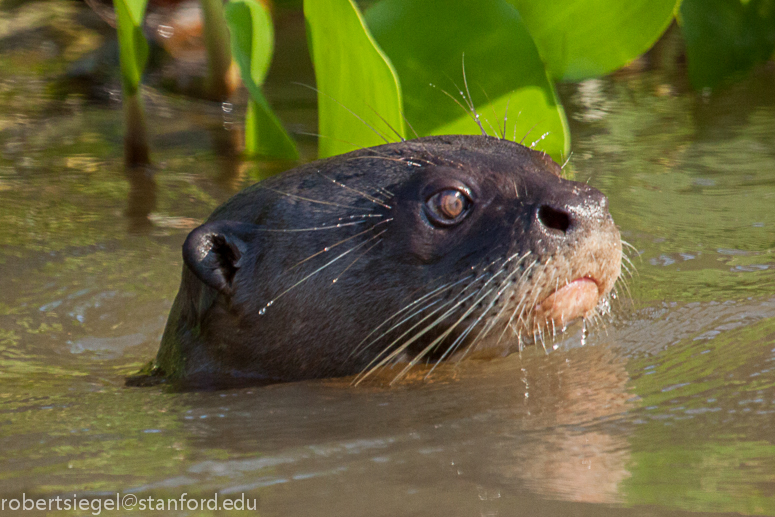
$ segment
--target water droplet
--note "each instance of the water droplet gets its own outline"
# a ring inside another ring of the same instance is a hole
[[[266,306],[267,307],[273,306],[272,305],[276,302],[273,300],[269,302],[268,302]]]
[[[264,307],[259,310],[259,315],[264,315],[266,312],[266,307]]]
[[[556,343],[552,345],[552,349],[555,350],[557,350],[559,348],[559,344]]]
[[[332,280],[332,283],[336,283],[338,280],[338,278],[336,278]]]
[[[166,25],[159,25],[157,29],[157,33],[163,38],[167,39],[173,36],[174,32],[174,28],[172,26]]]
[[[329,251],[329,247],[327,247],[322,250],[325,252]]]

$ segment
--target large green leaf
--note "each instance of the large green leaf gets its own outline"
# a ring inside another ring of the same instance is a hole
[[[114,4],[116,16],[117,31],[120,51],[120,62],[124,94],[133,96],[137,92],[148,57],[148,44],[142,32],[143,19],[147,0],[115,0]]]
[[[518,9],[531,33],[552,76],[556,79],[573,81],[605,74],[627,64],[649,49],[670,24],[681,1],[679,0],[508,0]]]
[[[714,87],[724,80],[749,71],[756,65],[767,60],[772,54],[775,44],[775,0],[684,0],[681,6],[679,20],[686,43],[690,81],[695,88]]]
[[[298,153],[295,145],[272,110],[259,87],[264,81],[272,56],[274,37],[271,17],[265,6],[256,0],[232,0],[226,5],[225,16],[231,32],[232,53],[240,69],[242,79],[251,96],[246,119],[246,154],[251,155],[262,155],[294,160],[298,158]]]
[[[371,36],[355,4],[350,0],[304,0],[304,11],[317,82],[319,129],[320,136],[319,155],[325,157],[384,142],[404,135],[401,92],[399,82],[390,62]]]
[[[528,144],[547,136],[535,145],[558,159],[569,152],[569,136],[565,116],[531,36],[514,8],[502,0],[475,2],[460,0],[430,0],[419,2],[412,0],[383,0],[367,11],[366,18],[375,38],[394,64],[401,81],[407,118],[412,127],[421,135],[434,134],[477,134],[480,129],[467,107],[468,95],[463,74],[463,63],[471,101],[479,114],[479,120],[489,134],[500,133],[504,118],[508,116],[507,138],[519,140],[526,136]]]

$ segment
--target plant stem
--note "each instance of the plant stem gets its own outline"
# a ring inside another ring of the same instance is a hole
[[[244,151],[246,156],[250,157],[254,157],[258,155],[258,129],[257,110],[259,109],[256,102],[251,97],[248,101],[245,119],[245,132],[244,136],[245,140],[245,146]]]
[[[125,165],[128,167],[138,167],[150,165],[149,150],[147,140],[147,130],[142,101],[138,90],[133,94],[125,94],[123,102],[125,125],[124,147]]]
[[[232,69],[232,61],[229,32],[224,16],[222,0],[200,0],[203,20],[203,27],[209,66],[208,77],[208,90],[210,98],[221,101],[226,100],[236,86],[236,75]]]

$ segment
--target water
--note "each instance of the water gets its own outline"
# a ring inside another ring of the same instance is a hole
[[[170,393],[158,388],[126,389],[123,380],[154,356],[181,271],[180,246],[187,233],[233,192],[286,164],[242,164],[229,154],[230,133],[222,129],[242,113],[155,92],[148,97],[156,175],[125,175],[121,159],[120,106],[52,96],[50,86],[73,49],[56,38],[61,22],[78,4],[47,4],[47,18],[25,9],[11,14],[51,30],[29,39],[3,25],[0,38],[17,38],[0,53],[0,330],[0,497],[110,497],[117,492],[139,497],[255,498],[261,515],[663,515],[724,512],[775,515],[775,127],[775,71],[767,69],[721,93],[706,97],[688,92],[680,76],[669,71],[631,72],[561,88],[574,136],[571,173],[608,193],[613,215],[631,246],[635,273],[628,282],[630,297],[618,300],[606,328],[570,327],[556,350],[533,347],[507,358],[440,366],[426,382],[421,370],[397,387],[378,382],[352,388],[347,381],[331,380],[216,392]],[[293,131],[316,131],[309,94],[282,87],[287,78],[267,88]],[[304,33],[297,17],[278,21],[295,38]],[[315,142],[302,136],[302,155],[312,158]]]

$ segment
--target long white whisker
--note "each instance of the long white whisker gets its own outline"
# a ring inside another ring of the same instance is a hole
[[[378,222],[366,229],[356,234],[341,240],[329,246],[328,246],[295,264],[286,271],[290,271],[312,259],[322,254],[327,252],[336,247],[373,230],[376,227],[383,224],[391,222],[394,219],[390,218]]]
[[[468,317],[475,309],[479,301],[491,293],[495,288],[491,288],[478,300],[473,303],[470,308],[453,323],[448,329],[435,339],[410,361],[398,375],[391,381],[391,385],[401,378],[429,352],[450,335],[458,325]],[[477,293],[482,291],[480,289]]]
[[[430,299],[442,294],[457,285],[472,278],[473,274],[466,277],[453,283],[445,284],[424,295],[418,299],[405,306],[389,317],[368,334],[353,350],[350,355],[354,355],[362,347],[365,342],[381,328],[386,325],[392,320],[413,307],[421,303],[425,300]],[[410,315],[400,320],[374,339],[367,345],[363,348],[368,348],[383,337],[402,325],[404,323],[438,302],[438,300],[414,312],[410,313]]]
[[[391,143],[389,139],[382,133],[375,128],[358,115],[352,110],[336,99],[330,95],[321,91],[317,88],[301,83],[296,82],[292,83],[309,89],[314,91],[327,97],[338,104],[347,111],[355,117],[370,129],[378,136],[383,139],[387,143]]]
[[[381,242],[379,240],[369,247],[363,252],[359,255],[341,272],[333,279],[332,283],[336,283],[344,273],[350,269],[356,262],[377,245]],[[374,236],[368,240],[373,240],[378,238],[384,231]]]
[[[367,223],[370,221],[364,220],[345,223],[339,223],[335,225],[315,227],[305,228],[281,229],[275,229],[261,228],[255,230],[261,232],[287,233],[294,232],[303,232],[324,230],[337,229],[344,227]],[[378,217],[382,217],[382,215],[378,215]]]
[[[294,194],[286,192],[280,190],[265,186],[259,185],[259,187],[285,196],[294,198],[309,202],[314,203],[333,206],[341,208],[360,210],[363,209],[358,207],[345,205],[340,204],[332,202],[317,200]]]
[[[457,302],[429,325],[424,328],[376,363],[374,363],[379,357],[376,358],[366,367],[368,370],[359,375],[359,379],[355,383],[356,385],[369,376],[375,371],[394,359],[413,343],[419,339],[425,334],[434,328],[442,321],[451,315],[462,304],[476,294],[476,290]],[[392,346],[398,342],[409,332],[447,306],[456,301],[454,299],[443,305],[424,318],[401,336],[392,342],[385,350],[387,352]]]
[[[371,239],[368,239],[360,243],[359,243],[352,248],[346,251],[304,277],[282,292],[266,304],[265,308],[270,306],[276,302],[280,298],[296,287],[332,264],[371,241]],[[378,233],[375,238],[381,235],[388,230],[386,229]],[[366,231],[372,230],[370,229]]]
[[[391,207],[370,195],[361,191],[348,186],[334,179],[327,176],[319,171],[316,171],[318,175],[322,176],[323,178],[327,179],[336,185],[345,189],[356,193],[362,196],[366,199],[385,208],[390,209]]]

